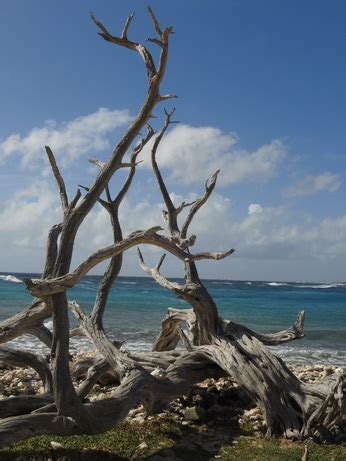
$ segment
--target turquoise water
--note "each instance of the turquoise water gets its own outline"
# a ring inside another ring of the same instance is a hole
[[[301,283],[256,282],[216,280],[207,280],[205,284],[215,300],[221,316],[243,324],[258,331],[276,331],[287,328],[295,320],[297,312],[302,309],[306,310],[305,338],[272,349],[287,360],[329,363],[346,366],[346,283],[327,283],[323,284]],[[163,289],[150,278],[134,277],[120,277],[113,286],[104,319],[107,331],[111,337],[126,341],[125,347],[134,350],[150,349],[168,307],[188,308],[183,300],[178,299],[171,293]],[[25,277],[38,277],[33,274],[1,274],[0,279],[0,321],[14,314],[30,303],[31,299],[21,281]],[[88,276],[68,292],[69,299],[75,299],[88,312],[91,308],[100,278],[96,276]],[[26,336],[14,341],[14,346],[37,350],[40,346],[34,338]],[[84,337],[72,340],[72,349],[90,348],[89,343]]]

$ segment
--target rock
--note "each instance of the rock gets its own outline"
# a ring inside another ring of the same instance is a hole
[[[58,442],[52,441],[51,440],[50,444],[53,449],[59,449],[64,448],[62,444]]]
[[[145,418],[142,416],[135,416],[137,417],[133,417],[131,421],[134,422],[141,424],[145,421]]]
[[[185,409],[184,416],[185,420],[188,421],[198,421],[204,418],[206,414],[206,412],[203,408],[199,407],[188,407]]]
[[[257,416],[255,415],[260,415],[261,413],[260,409],[257,407],[254,408],[244,412],[244,416],[248,417]]]
[[[145,450],[149,447],[148,446],[146,442],[142,442],[138,447],[139,450]]]
[[[198,395],[194,395],[192,398],[192,401],[193,403],[198,405],[199,403],[200,405],[203,400],[203,398],[200,394],[196,394]]]

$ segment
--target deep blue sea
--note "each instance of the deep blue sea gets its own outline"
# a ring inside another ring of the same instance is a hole
[[[341,366],[346,366],[346,283],[315,283],[250,281],[206,280],[205,284],[216,302],[221,316],[262,332],[270,331],[274,332],[286,328],[292,324],[298,311],[302,309],[306,310],[305,330],[306,338],[271,349],[288,361],[296,361],[316,363],[329,363]],[[188,307],[183,300],[178,299],[171,293],[162,288],[153,279],[142,277],[119,277],[113,286],[104,319],[104,323],[110,336],[116,339],[126,341],[125,347],[131,350],[149,350],[159,330],[161,320],[165,315],[168,307],[184,308]],[[37,278],[38,274],[11,274],[1,273],[0,278],[0,321],[19,311],[32,301],[21,280],[25,277]],[[68,293],[69,299],[75,299],[87,312],[91,309],[100,278],[96,276],[87,276]],[[33,336],[24,336],[13,341],[11,345],[32,350],[45,349]],[[91,346],[86,338],[72,338],[71,348],[75,350],[87,349]],[[52,327],[49,320],[47,326]]]

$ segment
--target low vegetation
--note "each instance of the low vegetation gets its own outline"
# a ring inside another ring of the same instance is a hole
[[[209,427],[204,425],[198,427],[184,426],[168,417],[164,419],[153,419],[141,424],[131,423],[124,423],[110,431],[99,435],[91,436],[84,435],[67,437],[57,436],[39,436],[15,444],[0,451],[0,459],[4,461],[16,460],[27,461],[35,461],[114,460],[145,459],[160,460],[196,460],[200,461],[218,459],[226,461],[237,460],[264,460],[269,461],[301,460],[307,447],[307,460],[312,461],[342,461],[346,459],[346,445],[323,444],[319,445],[312,442],[292,442],[285,439],[268,439],[249,428],[232,434],[228,427],[216,426]]]

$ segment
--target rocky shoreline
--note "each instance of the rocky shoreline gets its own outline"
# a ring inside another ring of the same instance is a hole
[[[200,425],[212,426],[216,424],[220,424],[246,429],[250,424],[253,430],[260,431],[264,424],[260,409],[254,406],[243,391],[229,378],[222,378],[218,380],[208,379],[194,387],[188,396],[183,396],[173,401],[165,411],[154,416],[147,416],[142,407],[132,410],[127,417],[128,422],[140,423],[152,419],[165,419],[170,418],[185,425],[193,426]],[[34,369],[8,367],[0,363],[0,399],[26,394],[42,394],[44,390],[42,383]],[[331,365],[313,365],[297,363],[288,363],[289,368],[303,383],[313,383],[333,373],[338,367]],[[103,381],[95,385],[87,399],[92,401],[110,397],[116,388],[116,383],[110,380],[106,385]],[[79,353],[74,358],[72,364],[81,359],[91,354]]]

